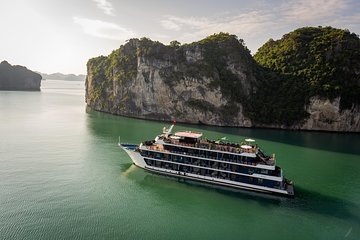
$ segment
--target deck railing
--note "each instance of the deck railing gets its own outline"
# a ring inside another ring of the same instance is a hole
[[[266,165],[273,165],[276,163],[273,161],[269,160],[268,162],[256,161],[243,161],[239,159],[235,159],[219,157],[211,156],[202,154],[186,153],[178,151],[171,151],[166,149],[165,150],[163,145],[159,144],[156,144],[152,145],[145,146],[150,150],[171,154],[170,153],[186,156],[198,158],[202,158],[203,160],[207,160],[211,161],[212,160],[219,161],[219,163],[237,163],[246,165],[255,166],[260,163],[264,163]],[[180,144],[175,144],[178,145]]]
[[[230,144],[223,144],[212,142],[210,142],[206,140],[200,140],[200,142],[193,143],[188,143],[180,142],[179,140],[171,139],[166,139],[165,142],[168,143],[176,145],[191,147],[195,148],[199,148],[207,150],[214,150],[232,153],[238,153],[236,154],[243,153],[256,153],[257,151],[257,146],[252,146],[252,148],[248,149],[242,149],[240,145]]]

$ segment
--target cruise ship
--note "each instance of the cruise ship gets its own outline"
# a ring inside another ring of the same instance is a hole
[[[145,141],[139,144],[119,143],[119,145],[130,157],[135,165],[146,170],[157,173],[162,174],[233,188],[249,190],[291,197],[294,196],[293,182],[284,177],[282,169],[276,165],[275,154],[268,155],[257,145],[253,139],[246,139],[240,143],[229,143],[225,138],[215,141],[204,138],[202,133],[190,131],[181,131],[172,133],[173,125],[168,129],[164,127],[162,134],[158,135],[153,140]]]

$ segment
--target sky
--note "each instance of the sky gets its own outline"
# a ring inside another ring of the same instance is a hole
[[[183,0],[179,1],[161,0],[0,0],[0,61],[5,60],[14,65],[23,65],[32,70],[47,73],[61,72],[65,73],[86,74],[86,64],[89,58],[107,54],[125,44],[128,39],[146,37],[168,44],[173,40],[177,40],[182,43],[188,43],[199,40],[214,33],[223,32],[234,34],[245,41],[246,45],[254,55],[258,49],[270,38],[279,39],[285,34],[300,27],[309,26],[330,26],[345,29],[360,35],[360,0],[254,0],[250,1],[234,0]]]

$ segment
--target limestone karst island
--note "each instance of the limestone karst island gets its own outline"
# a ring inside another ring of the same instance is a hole
[[[102,56],[90,59],[87,64],[86,93],[86,103],[92,109],[113,114],[146,119],[168,121],[174,118],[180,122],[223,126],[250,127],[355,132],[360,132],[360,40],[357,35],[346,30],[329,27],[303,27],[286,34],[279,40],[270,39],[252,56],[243,41],[236,36],[226,33],[218,33],[196,42],[181,45],[176,40],[167,45],[146,38],[132,39],[112,52],[109,56]]]
[[[41,75],[30,70],[25,67],[16,65],[12,65],[7,62],[8,61],[4,61],[0,63],[0,90],[6,90],[29,91],[40,91],[41,79],[42,79]]]
[[[0,6],[1,33],[0,42],[0,240],[86,240],[111,239],[130,240],[226,240],[230,239],[271,240],[360,240],[360,0],[225,0],[221,1],[107,0],[52,1],[40,0],[2,0]]]

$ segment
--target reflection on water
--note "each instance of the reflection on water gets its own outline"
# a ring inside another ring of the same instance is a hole
[[[296,197],[294,203],[288,207],[299,208],[304,211],[314,212],[318,214],[327,215],[331,217],[336,217],[342,219],[351,219],[356,222],[360,222],[360,217],[358,214],[360,209],[358,205],[356,205],[352,202],[340,197],[335,197],[324,194],[317,192],[301,188],[302,187],[296,187]]]
[[[72,81],[52,80],[44,80],[42,81],[41,82],[41,91],[43,91],[47,93],[51,93],[69,95],[73,95],[82,96],[84,95],[85,87],[85,82],[83,81]]]

